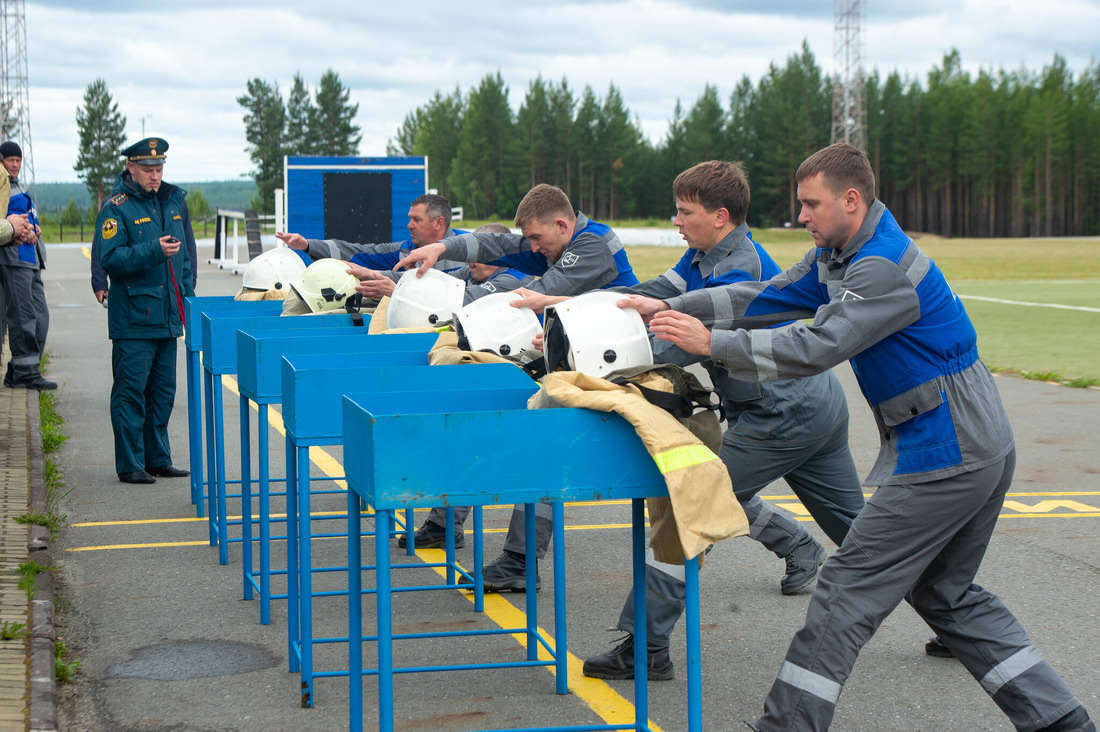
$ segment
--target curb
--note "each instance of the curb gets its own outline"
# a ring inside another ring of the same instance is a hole
[[[54,654],[56,636],[54,624],[54,583],[52,572],[42,572],[36,578],[35,585],[37,592],[30,604],[29,693],[28,731],[33,732],[58,732],[58,716]],[[48,504],[46,494],[44,453],[42,443],[38,391],[28,389],[27,397],[29,465],[28,474],[28,508],[31,513],[48,513]],[[52,566],[51,537],[49,528],[31,525],[28,546],[28,559],[37,561],[42,566]]]

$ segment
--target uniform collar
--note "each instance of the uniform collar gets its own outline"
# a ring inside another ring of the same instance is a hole
[[[879,222],[886,210],[885,205],[875,197],[859,229],[844,248],[839,250],[831,250],[828,262],[837,262],[842,265],[846,264],[855,256],[865,243],[871,239],[877,229]]]
[[[696,251],[692,264],[697,267],[702,275],[707,278],[713,277],[714,268],[730,254],[743,241],[750,238],[750,230],[747,223],[743,223],[720,240],[709,252]]]

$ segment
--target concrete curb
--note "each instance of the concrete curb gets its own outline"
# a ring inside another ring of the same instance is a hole
[[[31,601],[29,667],[29,702],[28,729],[32,732],[56,732],[58,728],[58,716],[54,654],[56,635],[54,624],[54,582],[52,572],[44,572],[37,575],[35,600]],[[48,513],[45,476],[45,464],[41,433],[41,420],[39,406],[39,393],[35,390],[27,390],[28,439],[29,447],[28,492],[30,513]],[[51,537],[49,528],[32,525],[29,536],[28,559],[35,560],[42,566],[52,567]]]

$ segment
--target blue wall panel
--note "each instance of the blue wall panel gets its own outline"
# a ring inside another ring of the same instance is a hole
[[[392,210],[392,242],[407,238],[407,213],[411,201],[427,192],[427,158],[423,156],[406,157],[286,157],[286,176],[287,230],[311,238],[325,238],[323,189],[323,177],[325,172],[389,172],[392,176],[391,206]]]

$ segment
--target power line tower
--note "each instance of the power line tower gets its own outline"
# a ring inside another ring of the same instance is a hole
[[[862,25],[864,0],[834,0],[834,59],[833,104],[831,142],[848,142],[861,149],[865,149],[865,116],[863,104],[862,81]]]
[[[20,179],[26,187],[34,188],[33,151],[29,111],[29,85],[28,81],[24,0],[0,0],[0,41],[2,45],[0,52],[0,140],[15,140],[24,152]]]

